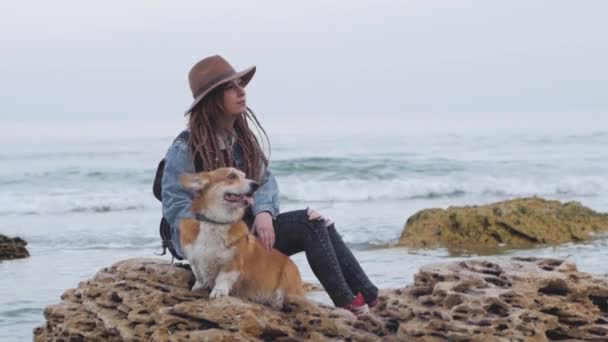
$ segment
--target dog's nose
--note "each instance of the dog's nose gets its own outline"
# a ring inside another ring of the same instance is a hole
[[[260,186],[260,184],[256,182],[251,182],[250,185],[251,191],[253,192],[257,190]]]

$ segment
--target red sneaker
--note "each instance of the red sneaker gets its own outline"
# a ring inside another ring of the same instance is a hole
[[[369,308],[367,304],[366,304],[362,294],[359,292],[350,304],[345,305],[343,308],[351,312],[356,316],[358,317],[366,314],[369,313]]]

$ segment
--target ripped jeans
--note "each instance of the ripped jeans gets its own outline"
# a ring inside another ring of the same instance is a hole
[[[331,221],[325,219],[315,212],[306,209],[282,213],[273,222],[275,233],[275,243],[274,248],[289,256],[304,251],[309,264],[313,272],[329,295],[335,305],[340,307],[350,303],[358,292],[362,293],[366,302],[369,303],[377,298],[378,290],[371,282],[350,250],[345,244]],[[246,223],[251,227],[253,220],[250,216]]]

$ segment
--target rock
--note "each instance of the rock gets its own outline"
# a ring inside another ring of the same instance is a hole
[[[440,209],[423,210],[411,216],[407,221],[398,244],[411,247],[435,247],[439,246],[468,248],[505,246],[514,247],[526,247],[538,244],[558,244],[573,241],[581,241],[591,239],[596,233],[608,231],[608,215],[595,212],[577,202],[562,203],[534,197],[510,200],[482,206],[450,207],[446,210]]]
[[[0,260],[13,259],[24,258],[29,257],[29,253],[25,247],[28,243],[26,241],[18,237],[10,238],[0,234]]]
[[[208,292],[193,293],[189,289],[194,280],[190,269],[154,259],[130,259],[101,270],[94,277],[63,293],[62,302],[45,308],[46,325],[34,329],[34,341],[74,340],[129,341],[343,341],[495,341],[608,340],[608,279],[577,272],[575,264],[564,260],[524,258],[502,259],[497,258],[436,264],[423,267],[415,277],[413,285],[400,289],[382,290],[379,303],[369,315],[357,319],[348,312],[303,300],[290,299],[279,312],[266,306],[230,297],[208,300]]]

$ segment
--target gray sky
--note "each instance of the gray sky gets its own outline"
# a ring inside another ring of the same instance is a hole
[[[412,1],[359,0],[339,1],[260,1],[242,0],[220,1],[183,0],[179,1],[125,0],[85,1],[81,0],[27,1],[0,2],[0,122],[39,120],[171,119],[180,116],[191,100],[187,80],[187,71],[199,58],[216,53],[224,55],[238,70],[256,64],[259,70],[248,89],[249,105],[267,121],[314,115],[328,115],[338,118],[372,116],[380,119],[397,116],[410,118],[473,117],[499,118],[508,116],[558,118],[563,117],[606,118],[608,111],[608,1],[511,0],[495,1],[422,0]]]

